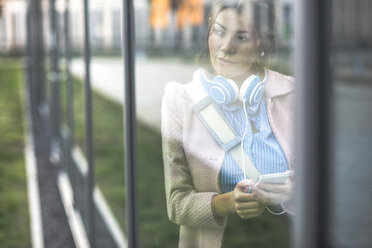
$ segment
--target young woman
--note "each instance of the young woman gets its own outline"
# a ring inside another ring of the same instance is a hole
[[[202,85],[199,93],[212,94],[205,86],[204,80],[211,81],[213,76],[219,75],[234,81],[239,89],[252,74],[256,75],[260,78],[264,91],[263,96],[249,105],[246,100],[227,103],[213,103],[219,111],[242,139],[240,147],[250,158],[254,165],[261,174],[267,174],[287,171],[292,168],[294,159],[291,144],[291,138],[293,130],[293,117],[292,108],[294,86],[291,78],[265,68],[265,63],[272,49],[274,38],[269,22],[260,21],[258,26],[253,13],[259,8],[269,11],[264,1],[240,0],[241,1],[231,0],[227,1],[214,1],[208,25],[207,49],[199,56],[204,68],[194,73],[192,82],[186,85],[171,82],[165,88],[162,105],[162,130],[165,179],[168,213],[170,220],[181,226],[179,247],[221,247],[224,229],[228,215],[237,214],[244,219],[257,217],[268,207],[280,204],[288,211],[287,204],[291,197],[292,182],[289,178],[284,184],[272,184],[254,183],[240,168],[230,150],[222,148],[195,111],[195,104],[186,88],[191,84]]]

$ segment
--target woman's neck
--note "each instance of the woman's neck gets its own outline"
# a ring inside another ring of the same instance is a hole
[[[240,88],[243,83],[248,77],[252,75],[256,75],[262,80],[264,80],[265,74],[265,69],[261,70],[263,71],[252,70],[246,71],[248,72],[240,76],[233,78],[231,78],[235,81],[239,88],[240,90]]]

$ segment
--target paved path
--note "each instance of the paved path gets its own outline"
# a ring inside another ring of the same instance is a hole
[[[164,87],[169,81],[176,81],[182,83],[186,83],[191,80],[193,71],[197,69],[197,66],[174,59],[170,60],[151,60],[137,59],[136,64],[136,93],[137,115],[140,120],[151,126],[160,128],[160,117],[161,99]],[[123,63],[121,59],[103,58],[93,58],[91,62],[91,75],[93,88],[97,90],[106,96],[118,102],[123,103],[124,99]],[[84,67],[83,60],[74,60],[72,63],[72,73],[80,78],[84,78]]]
[[[74,194],[77,195],[74,205],[79,210],[84,221],[87,220],[87,184],[78,171],[76,166],[67,166],[63,164],[55,165],[50,162],[50,146],[51,126],[48,118],[46,118],[36,124],[34,139],[34,154],[37,166],[36,171],[37,175],[40,200],[40,208],[42,221],[43,241],[44,247],[48,248],[61,247],[65,248],[77,247],[72,232],[77,230],[72,230],[68,220],[71,216],[67,217],[62,198],[61,192],[58,187],[57,180],[59,173],[63,171],[67,168],[75,172],[71,178],[74,178],[76,184]],[[108,248],[117,247],[115,242],[104,221],[100,211],[96,208],[95,214],[96,226],[95,233],[96,247],[103,248]],[[72,161],[67,162],[66,164],[72,165]],[[81,239],[82,234],[78,235]],[[67,156],[63,159],[68,159]]]

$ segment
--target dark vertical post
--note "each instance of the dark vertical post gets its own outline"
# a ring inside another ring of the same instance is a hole
[[[65,31],[64,33],[65,41],[66,71],[66,80],[67,92],[66,96],[67,110],[67,123],[69,130],[69,140],[70,144],[73,144],[74,138],[74,99],[73,94],[74,94],[72,77],[70,68],[72,56],[71,54],[71,50],[70,23],[70,17],[69,6],[70,0],[66,0],[66,6],[64,16],[64,23]]]
[[[88,176],[88,197],[87,195],[88,203],[88,234],[91,247],[95,248],[95,207],[93,199],[94,185],[94,172],[93,149],[93,125],[92,102],[92,93],[90,77],[90,60],[91,56],[90,45],[89,15],[89,9],[88,0],[84,0],[84,17],[85,39],[84,51],[85,67],[85,110],[86,120],[86,153],[89,171]]]
[[[60,149],[60,83],[59,60],[59,53],[58,30],[57,16],[56,5],[55,0],[50,0],[50,13],[51,23],[50,44],[51,64],[51,68],[50,79],[52,84],[51,89],[51,131],[52,135],[51,146],[51,151],[50,158],[52,163],[58,164],[61,158]]]
[[[74,145],[75,140],[74,113],[74,85],[71,73],[71,66],[72,52],[70,32],[70,0],[65,0],[64,26],[65,30],[64,34],[65,40],[65,54],[66,82],[66,99],[67,119],[68,135],[66,143],[66,147],[67,163],[66,167],[68,168],[69,176],[71,180],[72,187],[74,192],[77,192],[76,189],[77,176],[76,173],[72,173],[73,163],[71,163],[72,154],[72,150]],[[73,194],[74,200],[74,204],[78,203],[77,202],[77,193]]]
[[[27,55],[26,59],[27,79],[28,98],[30,109],[31,120],[32,126],[31,124],[32,131],[35,137],[36,128],[41,120],[39,109],[41,105],[45,102],[45,81],[44,48],[42,18],[41,1],[29,0],[27,10]]]
[[[303,248],[328,247],[329,228],[327,211],[329,206],[328,202],[330,179],[329,169],[330,137],[329,132],[330,110],[330,71],[329,67],[330,43],[330,0],[302,0],[295,2],[295,76],[297,83],[297,118],[296,147],[297,175],[296,190],[297,215],[294,219],[293,246]]]
[[[126,185],[127,193],[126,206],[128,247],[138,247],[137,206],[137,163],[136,158],[137,154],[136,149],[136,117],[135,94],[135,43],[134,20],[134,9],[132,0],[123,0],[123,16],[122,23],[123,27],[122,29],[124,64],[125,86],[125,107],[124,112],[125,134],[126,168]]]

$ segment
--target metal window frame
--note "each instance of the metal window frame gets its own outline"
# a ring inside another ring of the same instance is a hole
[[[84,7],[84,50],[85,72],[85,102],[86,144],[86,154],[88,165],[88,176],[87,180],[88,184],[88,194],[87,198],[88,204],[88,221],[87,225],[88,229],[88,235],[91,248],[92,247],[96,247],[95,233],[96,227],[95,214],[94,193],[95,182],[94,177],[94,164],[93,153],[94,149],[93,142],[93,121],[92,98],[92,91],[90,70],[91,54],[90,36],[89,17],[89,0],[84,0],[83,9]]]
[[[41,11],[41,5],[40,1],[34,0],[29,0],[27,3],[27,15],[26,19],[27,21],[26,25],[27,29],[26,38],[26,61],[27,75],[26,79],[27,85],[27,102],[29,106],[31,130],[33,134],[37,132],[37,126],[39,126],[43,117],[39,110],[40,107],[45,104],[46,98],[45,94],[46,89],[45,84],[45,67],[44,63],[45,55],[44,50],[43,31],[40,27],[42,26],[43,18]]]
[[[136,134],[136,120],[135,87],[135,37],[134,14],[134,6],[132,0],[123,0],[122,11],[123,11],[122,18],[122,51],[123,51],[125,90],[124,95],[124,114],[125,136],[125,148],[126,176],[126,201],[127,233],[128,247],[138,247],[138,232],[137,201],[137,167]]]
[[[306,1],[294,1],[295,7],[295,41],[294,68],[297,85],[296,106],[296,113],[297,125],[295,141],[296,145],[297,183],[295,198],[297,215],[294,219],[292,234],[292,247],[308,248],[313,247],[328,247],[329,230],[328,215],[330,181],[329,165],[330,158],[329,154],[330,142],[330,122],[331,86],[329,61],[330,55],[330,29],[331,15],[330,0],[318,0]]]

